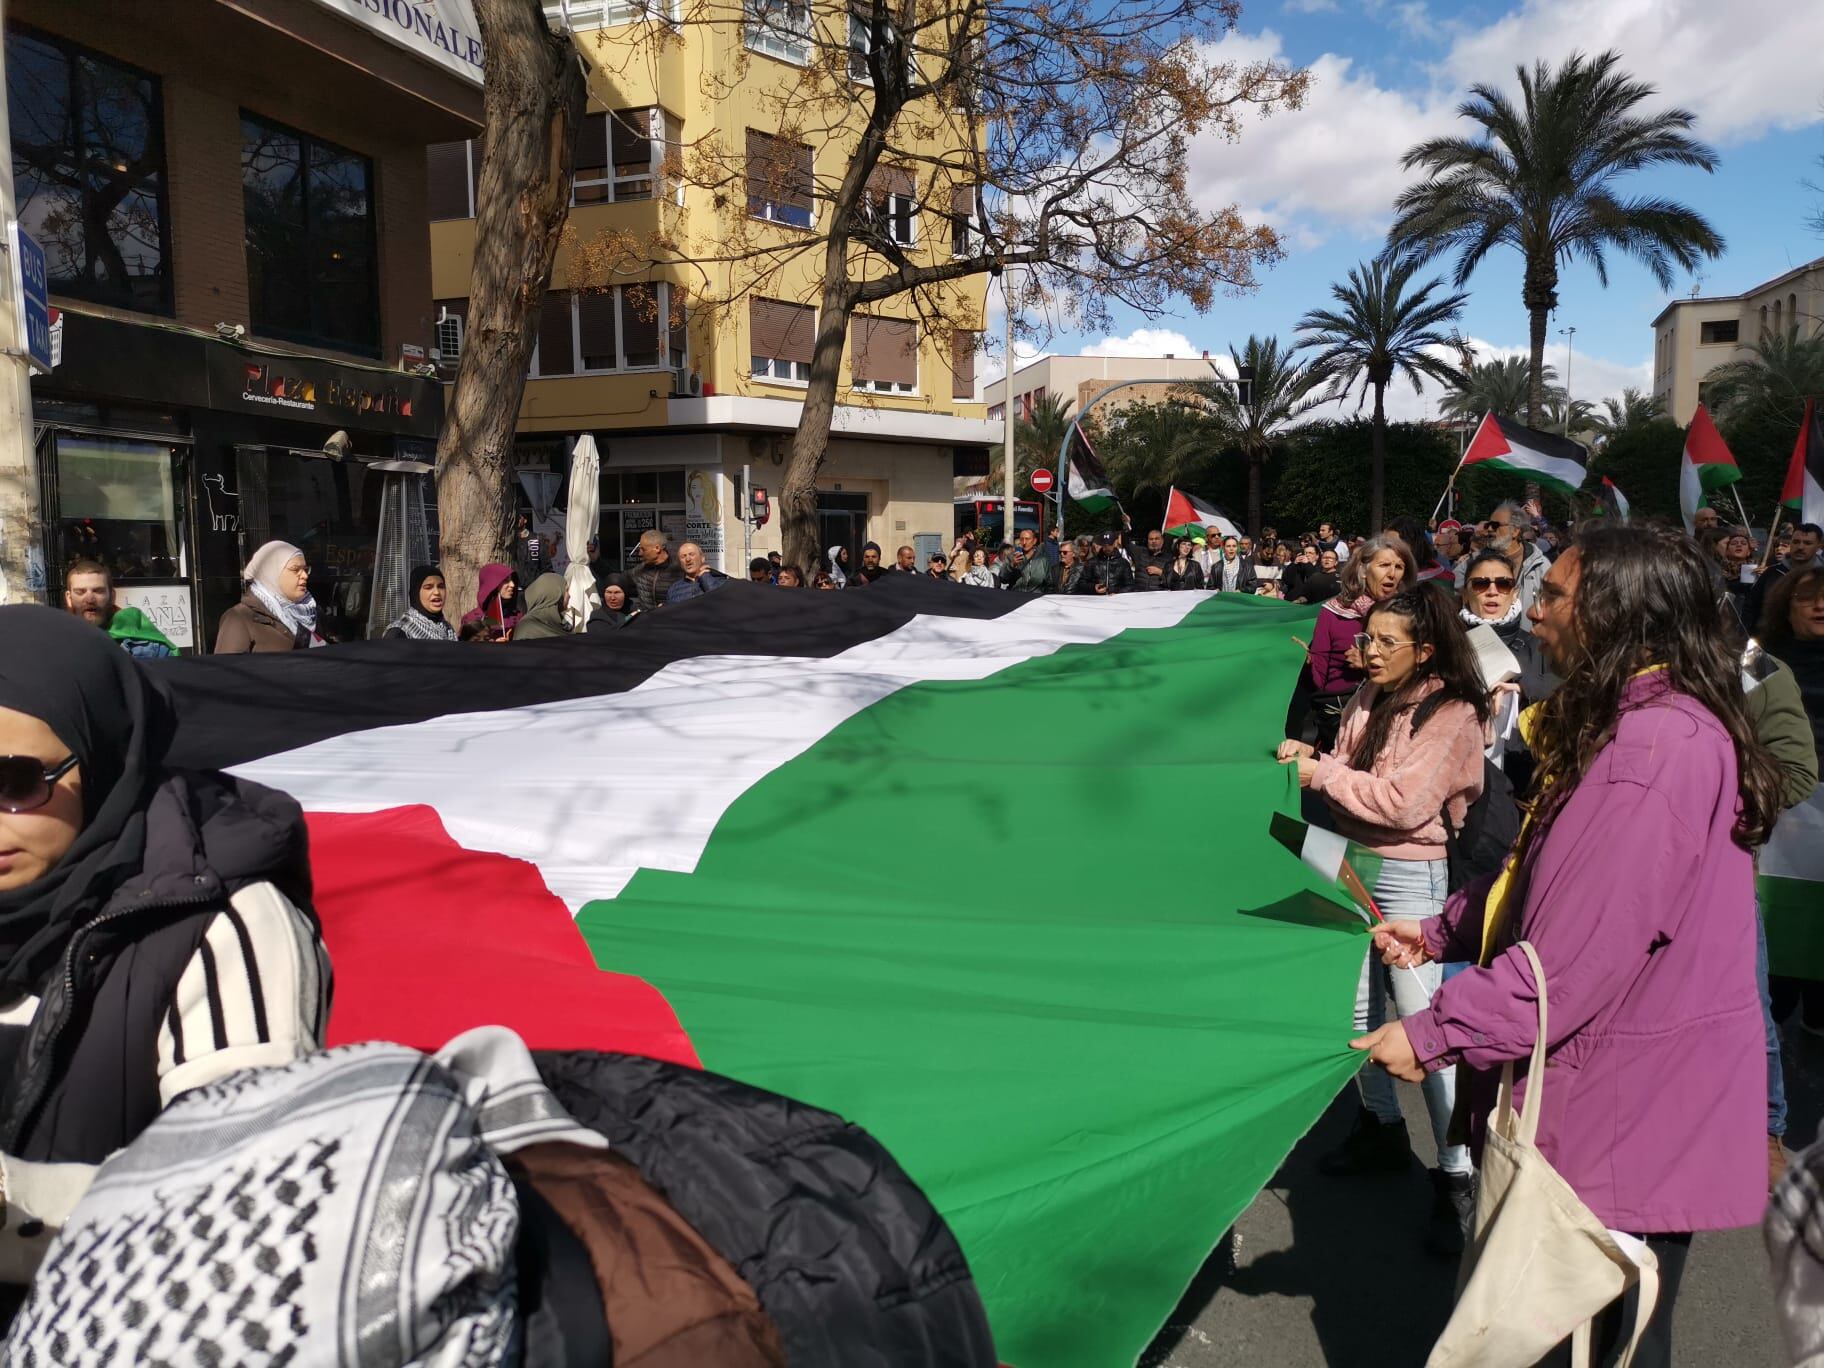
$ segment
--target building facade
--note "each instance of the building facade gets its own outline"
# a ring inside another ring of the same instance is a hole
[[[545,304],[520,412],[519,461],[523,499],[554,533],[570,447],[580,433],[593,433],[602,457],[601,557],[622,564],[644,530],[701,542],[711,564],[739,574],[745,557],[780,549],[778,519],[756,528],[744,518],[742,487],[776,493],[802,409],[817,321],[821,251],[793,256],[787,250],[824,212],[812,185],[839,171],[853,143],[839,128],[817,146],[785,143],[774,112],[812,54],[785,29],[693,19],[667,24],[626,3],[572,0],[545,7],[554,24],[569,28],[589,70],[590,100],[577,147],[573,205]],[[851,326],[829,451],[818,482],[823,546],[935,546],[951,537],[953,470],[995,439],[974,396],[975,333],[961,339],[927,326],[891,302]],[[473,248],[478,145],[454,141],[429,150],[430,241],[441,367],[451,377],[462,343]],[[782,249],[782,264],[685,265],[669,260],[605,280],[594,247],[607,240],[667,241],[681,260],[714,258],[731,237]],[[898,244],[928,258],[951,251],[952,205],[921,203],[909,175],[882,187]],[[745,197],[685,169],[708,142],[748,157]],[[958,288],[957,316],[980,317],[980,282]],[[795,22],[812,23],[810,6],[785,6]]]
[[[434,342],[425,147],[473,134],[481,126],[480,47],[465,0],[372,7],[344,0],[12,0],[4,39],[15,191],[21,227],[45,248],[60,353],[51,371],[32,380],[44,594],[59,602],[65,566],[82,557],[110,566],[121,602],[143,606],[182,648],[207,650],[220,614],[240,597],[239,570],[254,547],[275,537],[304,548],[326,628],[339,640],[368,634],[378,527],[387,504],[423,509],[444,397],[436,377],[419,372]]]
[[[1819,258],[1738,294],[1672,300],[1653,321],[1655,337],[1653,395],[1665,403],[1669,416],[1682,426],[1688,424],[1704,394],[1705,377],[1718,366],[1742,357],[1743,349],[1764,335],[1783,336],[1796,331],[1801,338],[1815,334],[1824,323],[1824,258]]]
[[[1012,387],[1017,417],[1030,418],[1034,407],[1052,395],[1064,399],[1067,413],[1075,415],[1107,387],[1129,381],[1160,380],[1158,385],[1139,385],[1111,398],[1110,403],[1146,402],[1161,403],[1170,397],[1176,383],[1210,379],[1215,374],[1207,350],[1198,357],[1118,357],[1083,355],[1042,356],[1015,370]],[[984,387],[983,396],[990,418],[1001,418],[1006,384],[998,379]]]

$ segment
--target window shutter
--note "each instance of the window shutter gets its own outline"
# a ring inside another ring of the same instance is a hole
[[[952,364],[953,380],[952,399],[972,400],[974,396],[974,370],[976,349],[979,337],[979,333],[959,329],[952,333]]]
[[[430,219],[435,220],[470,218],[469,174],[466,142],[431,144],[427,149],[427,185]]]
[[[538,337],[538,371],[541,376],[574,374],[571,308],[571,295],[564,291],[548,291],[541,310]]]
[[[606,178],[608,174],[607,166],[608,138],[607,130],[608,116],[604,113],[591,113],[585,115],[577,135],[575,154],[575,177],[579,180],[593,180]]]
[[[577,297],[578,317],[578,338],[584,368],[590,370],[613,369],[618,366],[615,330],[615,290],[579,292]]]
[[[911,169],[902,166],[882,164],[877,166],[869,177],[867,188],[870,196],[879,197],[890,195],[914,196],[916,188],[915,179]]]
[[[754,356],[809,363],[813,354],[815,310],[810,307],[756,297],[750,300],[750,353]]]
[[[878,382],[914,385],[917,379],[917,326],[910,321],[884,318],[858,317],[851,320],[850,338],[852,377],[857,382]]]
[[[651,163],[650,115],[647,109],[615,110],[610,127],[612,163],[619,174],[635,174],[648,168]]]
[[[628,366],[656,366],[659,362],[659,334],[658,301],[656,292],[651,285],[628,285],[620,290],[620,318],[625,355]]]
[[[965,219],[973,220],[976,212],[976,188],[971,186],[953,186],[951,192],[951,211],[954,216]]]

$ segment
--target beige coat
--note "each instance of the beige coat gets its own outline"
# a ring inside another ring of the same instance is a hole
[[[214,654],[279,652],[297,649],[300,643],[290,629],[276,619],[250,592],[237,604],[225,612],[220,623],[214,649]]]

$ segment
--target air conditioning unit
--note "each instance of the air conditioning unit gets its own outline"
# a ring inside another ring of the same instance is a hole
[[[673,386],[672,397],[700,397],[702,393],[701,375],[686,368],[679,368],[673,371]]]

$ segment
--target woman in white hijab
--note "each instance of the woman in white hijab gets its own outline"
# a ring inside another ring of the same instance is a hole
[[[244,598],[222,616],[214,649],[216,654],[285,651],[325,645],[317,630],[318,607],[308,588],[310,569],[303,552],[287,542],[269,541],[256,551],[243,570]]]

